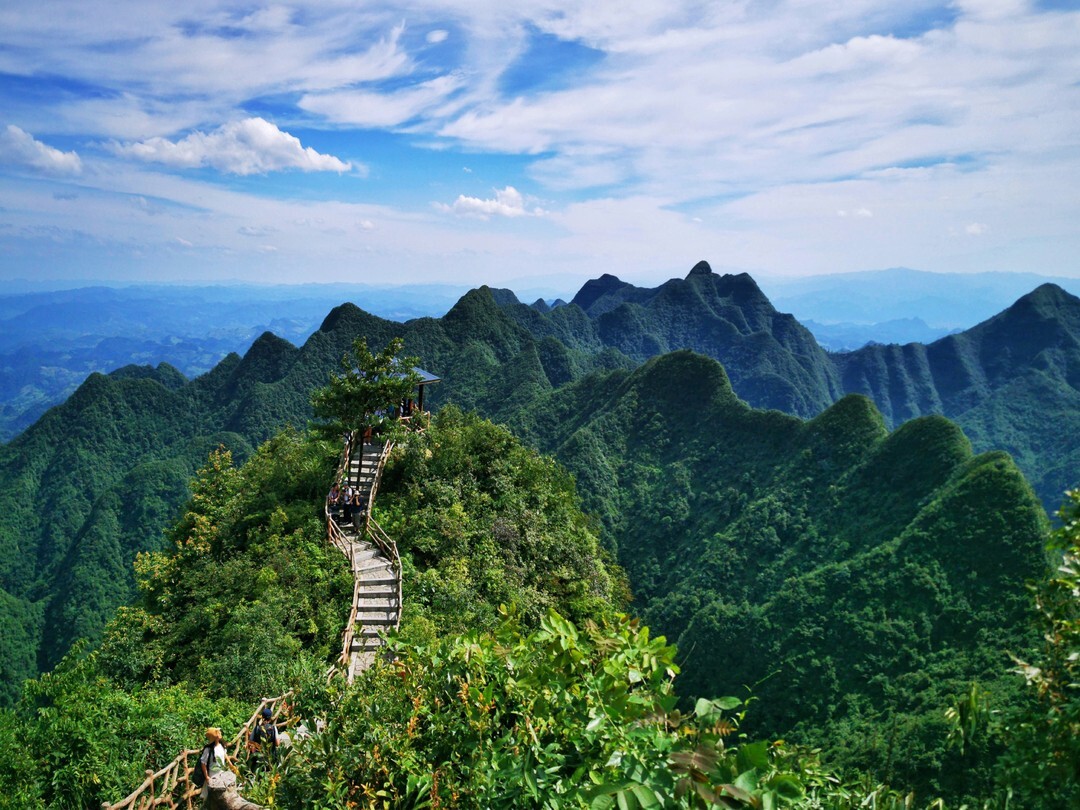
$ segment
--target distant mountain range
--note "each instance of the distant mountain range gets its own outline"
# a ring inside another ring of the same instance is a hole
[[[1050,511],[1055,510],[1065,490],[1079,483],[1080,455],[1080,300],[1054,284],[1043,284],[985,322],[928,344],[869,345],[851,352],[827,353],[792,315],[780,314],[748,274],[718,276],[702,261],[683,279],[673,279],[656,288],[638,288],[607,274],[584,285],[569,307],[560,307],[545,313],[507,301],[505,291],[501,295],[507,313],[538,335],[545,327],[529,324],[530,319],[559,323],[579,311],[588,316],[591,329],[579,329],[575,337],[585,347],[600,345],[637,361],[685,347],[721,361],[736,393],[753,407],[773,408],[809,419],[849,392],[870,396],[893,428],[917,416],[941,414],[957,421],[969,436],[977,452],[1004,449],[1014,457]],[[694,402],[693,388],[687,387],[688,407]],[[572,336],[563,334],[564,342],[574,345]]]
[[[107,373],[128,364],[155,365],[165,362],[192,378],[210,370],[230,352],[245,352],[257,336],[268,330],[291,341],[302,342],[313,332],[329,309],[345,300],[363,300],[370,311],[395,321],[444,313],[467,288],[444,285],[411,286],[406,288],[340,284],[312,285],[286,286],[236,286],[192,287],[153,285],[27,291],[23,293],[0,295],[0,441],[10,440],[52,406],[64,401],[92,371]]]
[[[920,318],[903,318],[870,324],[840,323],[827,324],[811,320],[801,321],[812,333],[819,344],[828,351],[850,351],[871,343],[889,344],[920,343],[928,343],[962,330],[931,327]]]
[[[52,406],[64,400],[92,371],[109,372],[124,365],[169,363],[190,378],[206,372],[230,352],[244,353],[258,335],[267,330],[296,343],[307,339],[331,308],[346,300],[357,302],[367,311],[394,321],[445,314],[468,288],[451,285],[409,285],[394,287],[358,284],[315,284],[280,286],[226,285],[211,287],[152,285],[67,289],[25,282],[0,297],[0,442],[10,440]],[[1080,280],[1047,278],[1028,273],[942,274],[896,269],[798,279],[763,278],[758,281],[780,310],[794,313],[827,351],[849,351],[870,343],[929,343],[992,316],[1041,283],[1052,282],[1080,294]],[[545,297],[536,301],[542,311],[566,302]],[[584,285],[583,293],[604,282],[599,279]],[[507,292],[500,303],[520,297]]]

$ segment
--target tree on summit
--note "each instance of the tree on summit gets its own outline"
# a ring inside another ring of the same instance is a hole
[[[347,431],[379,427],[410,396],[421,377],[415,370],[417,358],[401,355],[404,340],[394,337],[379,353],[371,353],[365,337],[357,337],[341,359],[341,373],[332,373],[328,385],[313,392],[311,401],[316,419],[321,420],[316,427],[328,437],[336,439]]]

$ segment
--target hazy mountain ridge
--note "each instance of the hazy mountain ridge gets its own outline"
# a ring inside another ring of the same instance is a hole
[[[845,390],[871,395],[892,425],[923,414],[941,413],[958,421],[979,450],[1004,449],[1013,455],[1048,507],[1056,504],[1064,490],[1076,485],[1080,455],[1080,300],[1053,284],[1043,284],[998,315],[972,328],[927,345],[867,346],[854,352],[831,355],[841,373]]]
[[[106,373],[125,365],[170,363],[190,378],[209,371],[230,352],[245,352],[257,336],[268,330],[297,343],[307,339],[330,309],[348,298],[364,299],[366,307],[396,321],[445,312],[465,289],[448,285],[416,285],[405,290],[364,285],[328,284],[279,287],[240,286],[194,287],[166,286],[97,287],[0,295],[0,441],[9,440],[34,422],[48,408],[63,401],[92,372]]]
[[[921,415],[941,414],[955,419],[968,433],[979,452],[1003,448],[1013,455],[1050,511],[1055,509],[1063,492],[1077,483],[1075,470],[1080,468],[1080,311],[1080,300],[1053,284],[1043,284],[986,322],[928,344],[870,345],[851,352],[825,352],[797,320],[778,311],[748,275],[717,275],[702,261],[683,279],[673,279],[654,289],[637,288],[609,274],[586,284],[572,303],[545,314],[519,304],[504,304],[505,309],[534,332],[558,318],[567,323],[576,310],[588,314],[593,330],[579,323],[574,333],[560,332],[559,338],[574,345],[607,346],[639,362],[669,351],[688,347],[722,362],[736,394],[752,405],[812,418],[848,392],[870,395],[891,427]],[[696,399],[692,386],[686,386],[687,406]],[[1039,418],[1038,412],[1053,414],[1053,419]]]
[[[906,317],[887,321],[869,324],[842,322],[827,324],[808,319],[801,321],[812,333],[819,344],[828,351],[852,351],[871,343],[886,344],[929,343],[961,330],[931,327],[923,319],[915,317]]]
[[[1045,283],[1054,283],[1075,295],[1080,295],[1080,279],[1021,272],[943,273],[901,268],[790,278],[763,276],[757,280],[777,307],[793,313],[803,322],[871,324],[917,316],[933,327],[952,330],[969,328],[1003,310],[1018,298]]]

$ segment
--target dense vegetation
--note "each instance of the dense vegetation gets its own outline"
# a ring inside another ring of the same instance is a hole
[[[305,434],[287,430],[267,442],[240,469],[233,466],[228,451],[215,451],[195,479],[188,508],[168,532],[169,550],[143,553],[136,563],[141,598],[109,622],[99,650],[73,649],[55,672],[30,683],[13,709],[0,715],[0,806],[96,807],[104,798],[115,800],[139,783],[146,763],[165,764],[179,748],[197,743],[199,726],[219,724],[231,735],[261,696],[280,693],[291,684],[325,684],[325,671],[338,651],[353,584],[344,556],[327,544],[319,508],[336,466],[337,447]],[[408,638],[428,639],[466,628],[497,625],[499,601],[520,606],[523,626],[534,629],[550,609],[587,621],[612,617],[617,577],[600,557],[598,539],[579,509],[568,475],[491,424],[449,409],[395,463],[384,484],[387,525],[397,527],[394,511],[415,503],[418,522],[402,529]],[[490,543],[493,526],[504,532],[522,531],[514,547]]]
[[[448,406],[393,456],[385,476],[376,516],[401,541],[408,608],[394,665],[382,663],[348,690],[323,676],[343,623],[350,581],[344,559],[324,544],[318,506],[333,472],[336,448],[311,435],[286,430],[259,448],[239,470],[224,450],[213,453],[195,481],[188,508],[167,534],[171,550],[141,554],[136,563],[141,599],[110,622],[98,652],[75,651],[0,717],[0,800],[73,808],[117,798],[139,780],[144,762],[169,760],[173,745],[195,742],[199,725],[216,722],[235,729],[257,697],[295,686],[297,711],[327,719],[330,727],[250,785],[251,796],[286,806],[614,807],[795,805],[849,808],[870,800],[889,808],[909,800],[874,784],[886,777],[928,802],[934,794],[985,800],[1009,781],[1035,796],[1040,772],[1030,753],[1071,761],[1067,733],[1041,733],[1042,746],[999,756],[1006,741],[1041,732],[1007,677],[1002,646],[1034,656],[1022,578],[1041,574],[1041,509],[1005,456],[974,457],[959,432],[943,420],[920,420],[890,435],[868,400],[849,397],[812,422],[750,409],[736,398],[717,363],[685,351],[553,393],[536,425],[579,414],[562,453],[582,469],[612,476],[611,498],[592,495],[605,532],[641,584],[637,603],[656,624],[674,627],[685,647],[682,654],[615,612],[626,586],[600,550],[599,528],[582,514],[568,473],[490,423]],[[1002,728],[948,720],[943,709],[969,690],[978,700],[1010,713]],[[827,765],[849,773],[853,783],[824,771],[808,747],[824,746]],[[695,380],[696,409],[689,413],[677,382]],[[711,442],[702,440],[701,423],[717,426]],[[767,743],[788,730],[795,745]],[[1070,661],[1070,636],[1054,660]],[[604,409],[590,400],[606,389]]]
[[[1035,642],[1027,583],[1043,577],[1045,520],[1040,504],[1005,454],[974,455],[960,430],[939,416],[915,420],[890,434],[870,401],[850,395],[810,422],[749,408],[736,398],[720,365],[699,355],[681,351],[652,361],[631,374],[616,372],[601,385],[590,379],[557,391],[535,411],[534,440],[552,439],[553,449],[580,480],[590,509],[603,517],[605,535],[630,575],[636,609],[653,628],[676,640],[683,657],[680,690],[685,697],[752,693],[761,700],[748,714],[748,730],[824,748],[834,766],[855,768],[934,794],[965,795],[984,789],[993,776],[970,752],[965,769],[950,768],[941,709],[976,679],[1002,706],[1016,702],[1020,683],[1004,675],[1009,654],[1030,650]],[[552,421],[571,426],[561,434],[549,430]]]
[[[1033,722],[975,729],[952,749],[944,707],[963,717],[1022,716],[1021,680],[1007,674],[1009,654],[1032,661],[1039,640],[1026,583],[1045,576],[1045,513],[1012,462],[1002,452],[976,455],[957,426],[938,416],[914,419],[890,433],[886,419],[865,396],[846,396],[809,421],[745,405],[746,390],[795,399],[790,380],[817,378],[814,362],[779,355],[806,347],[795,322],[775,314],[748,278],[719,278],[702,268],[648,297],[607,280],[575,306],[527,308],[488,288],[468,293],[446,317],[393,325],[344,305],[299,349],[269,334],[193,382],[166,366],[92,376],[68,402],[0,451],[0,701],[15,707],[1,722],[9,739],[48,739],[33,717],[75,695],[103,690],[96,722],[125,727],[128,715],[157,717],[159,695],[181,715],[166,732],[148,728],[145,737],[170,741],[206,722],[207,703],[189,713],[184,696],[193,694],[232,717],[257,696],[318,679],[340,638],[350,580],[341,560],[325,547],[317,508],[334,468],[336,446],[280,425],[306,423],[311,392],[360,335],[383,347],[397,335],[441,377],[435,399],[496,416],[530,443],[556,455],[576,479],[591,519],[582,514],[570,475],[499,428],[456,407],[443,407],[427,434],[401,446],[389,463],[375,516],[401,543],[407,592],[401,654],[432,680],[464,674],[446,667],[457,651],[493,645],[487,667],[497,668],[512,635],[528,638],[555,611],[576,627],[592,671],[608,667],[606,633],[623,633],[613,611],[624,604],[679,645],[681,718],[716,695],[752,696],[740,729],[749,736],[821,748],[831,767],[955,800],[985,798],[1001,779],[1000,752]],[[1038,302],[1030,300],[1025,355],[1045,380],[1071,366],[1068,317]],[[717,361],[684,350],[634,366],[634,358],[693,337],[682,314],[703,302],[711,314],[700,323],[712,340],[734,329],[735,368],[759,382],[733,384]],[[115,763],[87,765],[83,797],[135,781],[139,766],[124,753]],[[983,368],[1004,334],[988,326],[957,349],[968,369]],[[457,774],[460,790],[480,797],[503,742],[492,741],[491,756]],[[34,765],[17,791],[58,802],[44,770]],[[21,678],[52,667],[80,636],[92,641],[19,697]],[[405,699],[373,680],[357,701]],[[439,766],[417,754],[413,788]],[[958,392],[994,388],[988,375],[967,387],[951,371]],[[512,605],[520,630],[505,627],[498,605]],[[185,481],[216,446],[191,491]],[[654,759],[658,780],[671,762]],[[1039,349],[1048,333],[1058,348]]]

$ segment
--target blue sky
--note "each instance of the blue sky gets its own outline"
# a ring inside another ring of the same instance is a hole
[[[201,281],[517,284],[571,294],[583,280],[609,271],[636,283],[657,283],[707,258],[715,269],[790,276],[902,266],[939,271],[1011,270],[1080,276],[1080,13],[1075,2],[845,0],[734,2],[416,0],[412,2],[229,3],[206,0],[161,4],[115,0],[45,1],[0,6],[0,278]]]

